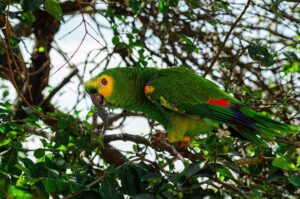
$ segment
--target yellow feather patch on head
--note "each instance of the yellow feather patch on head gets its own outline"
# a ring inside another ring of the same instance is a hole
[[[98,93],[105,97],[105,98],[109,98],[111,95],[113,91],[114,85],[114,80],[111,76],[104,74],[99,77],[91,80],[86,83],[86,86],[91,87],[97,88],[98,89]],[[101,83],[103,80],[104,78],[106,81],[106,85],[104,85]]]
[[[113,91],[114,85],[114,80],[111,76],[107,75],[103,74],[105,75],[103,75],[98,78],[99,80],[99,84],[100,86],[98,88],[98,92],[106,98],[109,98],[111,95]],[[107,85],[101,85],[101,81],[104,77],[107,81]]]

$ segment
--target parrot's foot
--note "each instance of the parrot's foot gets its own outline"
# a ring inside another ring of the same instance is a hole
[[[154,148],[158,150],[163,150],[165,147],[166,139],[167,141],[166,135],[165,133],[161,131],[157,131],[156,133],[152,135],[150,139],[151,139],[151,143]]]
[[[190,144],[192,140],[192,137],[188,136],[184,136],[182,140],[176,143],[176,145],[179,149],[183,149],[188,147]]]

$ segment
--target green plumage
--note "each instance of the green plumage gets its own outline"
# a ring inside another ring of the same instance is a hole
[[[296,131],[299,127],[290,126],[277,122],[255,112],[222,90],[212,82],[184,68],[170,68],[166,69],[144,68],[118,68],[107,70],[86,83],[86,91],[90,92],[93,90],[102,93],[97,86],[92,86],[91,82],[103,77],[103,75],[107,75],[113,78],[113,90],[111,96],[105,98],[110,107],[119,107],[129,111],[142,112],[163,125],[168,133],[168,140],[171,142],[181,141],[185,135],[192,137],[207,132],[217,127],[218,124],[223,123],[227,124],[235,129],[245,138],[259,145],[264,145],[263,139],[270,140],[276,139],[273,136],[281,136],[291,132]]]

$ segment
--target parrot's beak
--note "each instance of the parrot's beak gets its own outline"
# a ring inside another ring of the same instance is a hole
[[[91,98],[91,99],[94,105],[97,107],[107,106],[108,104],[105,100],[103,96],[98,93],[92,93],[90,94]]]
[[[103,96],[98,92],[97,87],[96,89],[94,85],[93,87],[93,81],[91,80],[85,83],[85,89],[86,93],[88,93],[89,94],[94,105],[97,107],[107,106],[108,104],[105,100]]]
[[[105,100],[103,96],[100,94],[98,92],[95,88],[91,87],[86,85],[85,87],[85,91],[89,94],[94,105],[97,107],[107,106],[108,104]]]

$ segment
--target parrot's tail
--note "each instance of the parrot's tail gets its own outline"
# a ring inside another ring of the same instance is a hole
[[[264,140],[270,141],[273,140],[282,139],[284,136],[297,133],[300,133],[300,127],[296,126],[283,124],[258,113],[251,109],[246,107],[237,105],[228,107],[220,106],[209,104],[200,104],[202,105],[189,106],[188,112],[192,114],[199,115],[205,118],[209,118],[218,122],[226,123],[233,128],[242,136],[248,140],[258,145],[262,146],[266,146],[266,142]]]
[[[241,108],[238,110],[241,114],[242,119],[245,123],[242,125],[237,124],[235,127],[243,137],[259,145],[265,145],[265,142],[261,139],[268,140],[276,140],[276,138],[278,138],[291,134],[300,133],[300,127],[298,126],[288,125],[278,122],[256,112],[248,108]],[[258,134],[261,138],[253,135]]]

